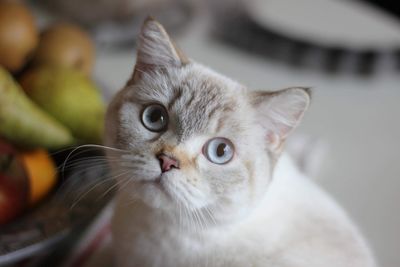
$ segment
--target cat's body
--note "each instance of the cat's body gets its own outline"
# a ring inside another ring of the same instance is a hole
[[[217,266],[247,267],[371,267],[375,266],[371,255],[361,236],[342,210],[322,191],[301,173],[282,150],[283,144],[291,129],[297,125],[308,105],[310,99],[307,89],[293,88],[277,92],[251,92],[241,85],[198,64],[187,60],[175,47],[161,26],[153,20],[147,20],[142,31],[138,51],[138,57],[134,75],[124,90],[117,95],[111,104],[107,115],[106,134],[106,144],[122,151],[108,154],[120,185],[113,222],[113,246],[117,267],[146,267]]]
[[[372,258],[362,238],[342,210],[323,192],[299,172],[287,156],[283,156],[278,164],[276,174],[265,197],[251,215],[241,222],[208,230],[204,236],[198,235],[196,231],[188,232],[176,225],[170,217],[161,210],[154,210],[143,203],[131,206],[126,205],[127,201],[123,196],[119,199],[114,218],[114,239],[127,242],[120,247],[117,242],[115,249],[118,266],[124,267],[143,266],[184,267],[190,266],[271,267],[370,267],[375,266]]]

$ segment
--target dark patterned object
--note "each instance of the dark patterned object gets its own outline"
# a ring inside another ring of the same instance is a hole
[[[321,70],[330,73],[349,73],[363,75],[367,75],[372,74],[379,70],[400,70],[400,59],[399,52],[400,48],[391,50],[385,50],[373,49],[365,50],[346,47],[332,46],[312,42],[283,34],[259,23],[249,15],[245,8],[233,8],[228,10],[216,7],[214,15],[215,20],[213,34],[217,39],[253,54],[262,56],[266,58],[284,62],[293,67],[304,67],[312,69]]]
[[[8,225],[0,228],[0,266],[13,263],[29,257],[38,255],[44,251],[48,252],[52,249],[56,248],[56,244],[68,237],[73,232],[79,230],[84,229],[89,223],[102,209],[111,199],[113,195],[114,182],[110,178],[107,167],[100,165],[103,167],[88,167],[85,161],[93,157],[97,158],[103,156],[97,151],[88,153],[83,153],[71,160],[73,168],[65,168],[65,176],[64,180],[56,191],[46,200],[34,210]],[[56,159],[65,159],[66,152],[56,155]]]
[[[89,30],[97,44],[108,46],[133,46],[136,42],[136,37],[145,18],[150,14],[155,17],[166,27],[169,32],[175,33],[185,28],[193,17],[194,8],[190,2],[182,0],[154,0],[148,1],[120,0],[116,1],[112,0],[85,0],[87,1],[73,0],[66,1],[62,0],[41,0],[37,2],[47,10],[49,15],[59,20],[61,19],[77,23]]]
[[[389,0],[361,0],[368,3],[369,3],[378,7],[384,11],[386,12],[394,15],[394,17],[400,20],[400,8],[399,4],[395,1]]]

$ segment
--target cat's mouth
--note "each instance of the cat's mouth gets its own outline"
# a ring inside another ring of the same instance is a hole
[[[169,195],[167,188],[166,190],[165,181],[166,183],[169,178],[166,176],[170,176],[171,171],[167,173],[166,172],[162,173],[155,178],[156,179],[147,180],[143,180],[139,181],[140,184],[145,185],[150,185],[155,187],[159,189],[167,195]]]

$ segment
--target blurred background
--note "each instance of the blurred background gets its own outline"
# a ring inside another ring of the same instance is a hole
[[[315,180],[342,204],[365,235],[377,257],[380,266],[391,267],[400,267],[400,213],[397,206],[400,201],[400,166],[399,162],[400,140],[400,9],[391,1],[321,0],[223,0],[219,1],[171,0],[42,0],[26,2],[33,11],[39,28],[43,29],[55,21],[63,20],[76,24],[89,34],[95,44],[94,68],[93,76],[101,88],[106,101],[123,86],[132,73],[135,60],[135,40],[143,19],[150,14],[164,24],[179,46],[192,58],[244,84],[250,88],[270,90],[294,86],[309,86],[313,88],[313,103],[296,135],[308,137],[316,149],[320,166],[315,174]]]

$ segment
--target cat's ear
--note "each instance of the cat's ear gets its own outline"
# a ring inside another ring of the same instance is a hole
[[[148,17],[144,22],[139,37],[137,51],[137,58],[133,76],[131,80],[135,81],[141,77],[141,73],[150,72],[157,68],[162,68],[179,67],[189,63],[188,59],[170,38],[163,26],[157,21],[151,17]]]
[[[272,92],[258,91],[250,92],[250,100],[254,107],[255,107],[258,118],[257,119],[264,129],[267,142],[272,152],[279,152],[281,146],[291,131],[298,125],[309,105],[311,97],[310,89],[306,88],[289,88],[279,91]]]

